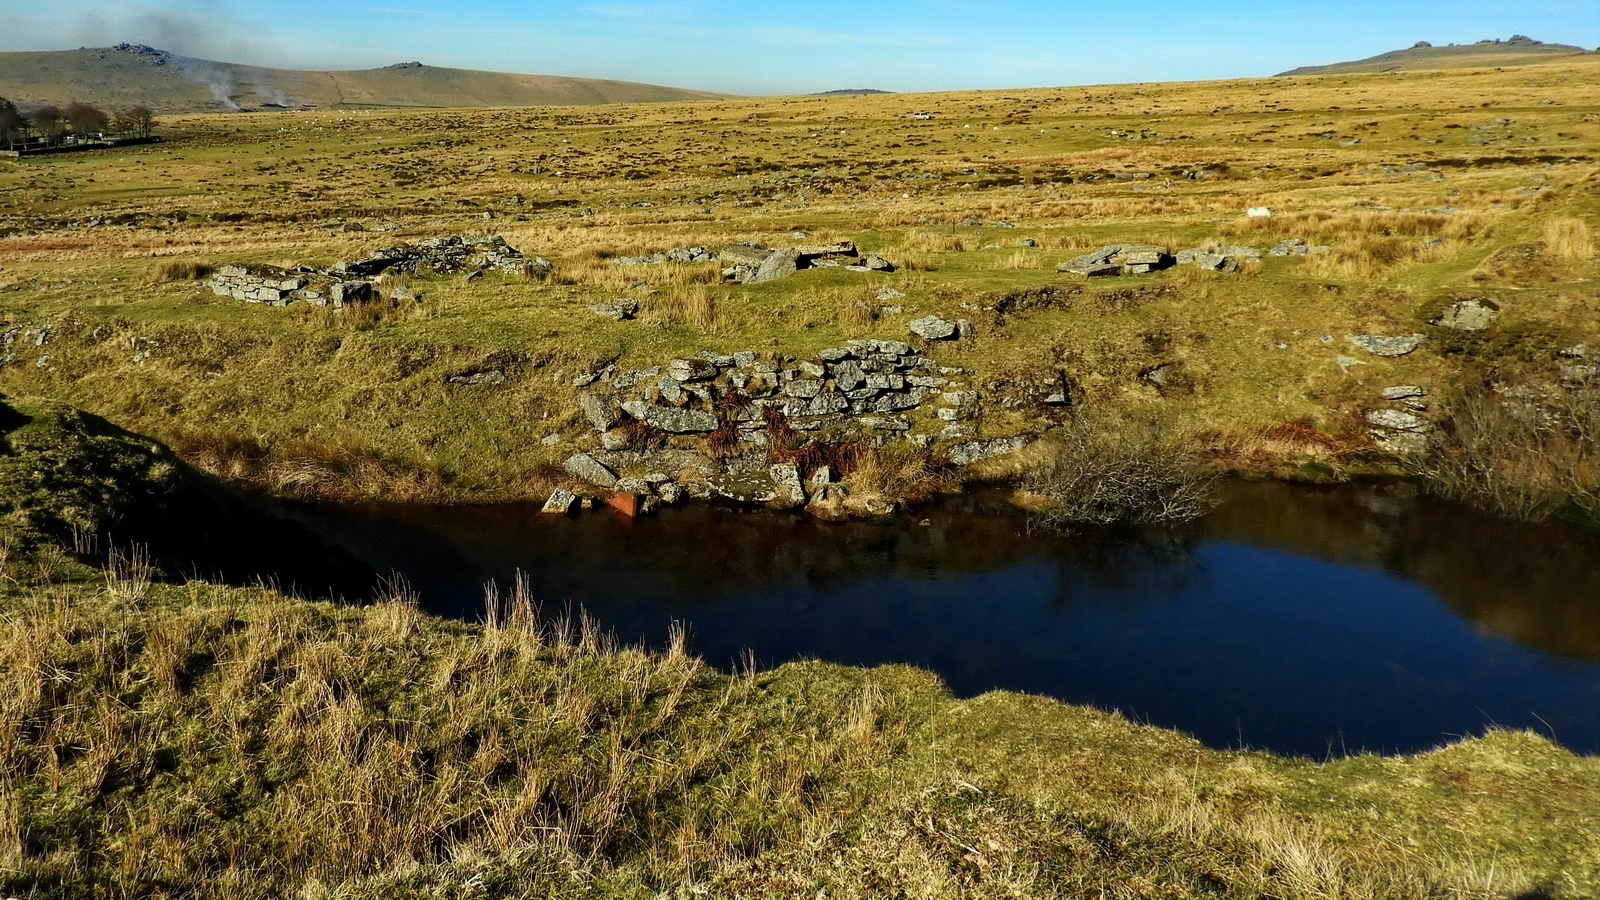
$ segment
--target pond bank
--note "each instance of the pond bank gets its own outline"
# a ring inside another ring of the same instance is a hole
[[[1325,488],[1230,481],[1220,508],[1190,526],[1085,531],[1066,536],[1033,533],[1002,491],[983,491],[940,499],[906,516],[829,525],[798,515],[695,504],[638,520],[597,510],[572,520],[540,515],[537,506],[298,508],[301,523],[380,571],[403,574],[433,612],[474,621],[482,616],[484,583],[508,585],[522,573],[548,617],[585,612],[625,641],[659,645],[675,622],[688,627],[691,651],[729,667],[749,649],[763,665],[810,657],[856,665],[904,662],[934,671],[962,697],[994,689],[1021,690],[1121,710],[1139,719],[1190,732],[1214,747],[1251,746],[1316,757],[1362,750],[1411,751],[1496,723],[1533,727],[1584,753],[1600,750],[1600,719],[1591,712],[1600,684],[1600,540],[1573,528],[1506,523],[1421,496],[1405,483],[1371,483]]]

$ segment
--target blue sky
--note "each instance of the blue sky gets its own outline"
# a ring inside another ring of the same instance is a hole
[[[192,55],[265,65],[304,68],[361,68],[414,59],[441,66],[626,79],[745,94],[798,93],[856,86],[906,91],[1201,79],[1264,75],[1296,66],[1363,57],[1425,39],[1440,44],[1524,33],[1545,41],[1600,47],[1600,0],[1413,2],[1286,3],[1245,0],[1225,6],[1150,0],[1124,13],[1104,4],[1076,6],[1006,0],[986,4],[917,0],[872,5],[831,0],[776,4],[707,0],[546,3],[511,0],[391,0],[176,3],[166,6],[55,0],[46,9],[0,12],[0,49],[59,49],[132,40]]]

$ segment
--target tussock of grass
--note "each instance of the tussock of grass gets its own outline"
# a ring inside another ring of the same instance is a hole
[[[1542,236],[1547,252],[1556,257],[1571,260],[1585,260],[1594,258],[1597,254],[1596,245],[1590,228],[1586,222],[1578,218],[1570,217],[1554,217],[1545,221],[1542,231]]]
[[[213,270],[211,266],[193,261],[171,260],[158,265],[152,273],[151,280],[155,283],[161,283],[202,280],[210,276]]]

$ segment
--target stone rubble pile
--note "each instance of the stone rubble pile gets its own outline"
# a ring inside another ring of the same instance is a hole
[[[497,235],[465,235],[433,238],[381,249],[364,259],[339,263],[330,270],[331,274],[354,277],[368,278],[387,273],[412,273],[422,270],[444,275],[497,271],[506,274],[542,277],[554,269],[548,258],[526,256]]]
[[[439,274],[466,274],[469,279],[488,271],[542,277],[554,268],[546,258],[525,256],[499,236],[469,235],[439,237],[382,249],[360,260],[340,262],[325,271],[305,266],[290,268],[256,264],[222,266],[206,283],[216,295],[253,303],[264,303],[281,307],[296,303],[341,308],[377,298],[374,281],[381,274],[426,271]],[[391,295],[395,299],[416,299],[415,293],[402,286]]]
[[[1264,252],[1251,246],[1205,247],[1186,248],[1169,255],[1163,247],[1147,244],[1113,244],[1064,262],[1058,266],[1058,272],[1086,277],[1097,277],[1142,274],[1176,265],[1193,266],[1208,270],[1236,272],[1245,261],[1259,259],[1265,255],[1279,257],[1302,256],[1329,250],[1327,245],[1312,245],[1300,238],[1288,238]]]
[[[612,259],[612,264],[626,266],[659,265],[671,262],[686,263],[720,262],[724,264],[721,274],[726,281],[741,284],[758,284],[784,277],[797,271],[812,268],[841,267],[851,271],[868,272],[893,272],[896,267],[887,260],[875,255],[863,256],[852,241],[843,241],[829,244],[780,248],[771,248],[752,242],[737,243],[715,250],[700,246],[676,247],[664,252],[641,256],[625,256]]]
[[[1058,266],[1058,272],[1090,277],[1118,276],[1129,274],[1142,274],[1169,267],[1174,264],[1174,259],[1163,247],[1146,244],[1113,244],[1064,262]]]
[[[1410,454],[1424,453],[1429,447],[1435,426],[1423,416],[1429,407],[1423,400],[1428,393],[1425,388],[1415,385],[1397,385],[1382,389],[1380,396],[1391,405],[1367,412],[1365,417],[1371,428],[1370,433],[1378,447],[1395,453]]]

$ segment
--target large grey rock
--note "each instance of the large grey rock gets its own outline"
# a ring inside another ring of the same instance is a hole
[[[614,427],[620,419],[618,403],[613,397],[592,392],[583,392],[579,398],[580,406],[584,414],[596,431],[605,432]]]
[[[1499,315],[1499,305],[1490,300],[1484,299],[1468,299],[1451,304],[1442,315],[1432,321],[1435,326],[1465,331],[1485,330]]]
[[[929,315],[913,320],[910,324],[910,329],[912,333],[927,340],[945,340],[954,338],[957,334],[957,327],[955,323],[943,319],[936,315]]]
[[[1396,385],[1383,388],[1380,392],[1380,396],[1386,400],[1396,401],[1427,396],[1427,390],[1421,386],[1413,385]]]
[[[724,474],[713,477],[707,482],[713,495],[739,503],[759,505],[773,502],[779,498],[778,488],[773,479],[769,469],[757,469],[748,472]]]
[[[846,240],[828,244],[802,246],[794,248],[800,259],[806,261],[821,257],[834,256],[854,257],[859,255],[858,250],[854,242]]]
[[[1029,439],[1025,435],[992,439],[985,441],[973,441],[952,446],[948,455],[951,462],[957,465],[967,465],[1020,450],[1027,446]]]
[[[755,272],[746,280],[745,284],[758,284],[780,279],[797,271],[801,254],[793,250],[775,250],[770,252],[757,268]]]
[[[681,409],[646,403],[642,401],[628,401],[622,405],[624,410],[636,419],[660,430],[675,434],[708,433],[715,430],[719,423],[712,413],[695,410]]]
[[[805,505],[806,497],[799,470],[794,464],[776,464],[769,467],[769,475],[774,486],[774,497],[773,504],[781,508],[792,509]]]
[[[634,318],[639,310],[639,303],[631,299],[619,299],[611,302],[592,304],[588,307],[589,311],[599,316],[617,321],[622,321]]]
[[[1380,409],[1368,412],[1365,417],[1369,423],[1378,427],[1395,431],[1424,431],[1431,430],[1431,425],[1424,419],[1414,413],[1391,409]]]
[[[1105,246],[1058,265],[1058,271],[1090,277],[1142,273],[1169,266],[1173,261],[1163,247],[1146,244],[1115,244]]]
[[[564,515],[570,513],[578,501],[577,496],[571,492],[558,487],[550,496],[540,511],[545,514],[551,514]]]
[[[1412,334],[1397,336],[1359,335],[1349,335],[1349,341],[1356,346],[1368,352],[1381,357],[1392,358],[1404,356],[1416,350],[1425,339],[1423,334]]]
[[[566,459],[563,464],[563,469],[575,477],[585,481],[608,489],[615,487],[618,481],[617,473],[587,453],[577,453]]]
[[[670,376],[664,375],[658,378],[657,384],[661,399],[668,404],[675,406],[683,406],[687,398],[687,393],[684,389],[683,384]]]

